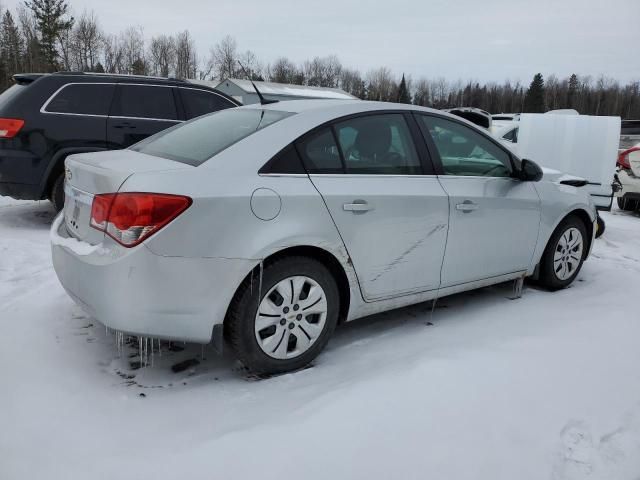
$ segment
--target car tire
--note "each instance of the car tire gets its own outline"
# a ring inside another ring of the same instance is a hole
[[[558,290],[566,287],[574,281],[583,264],[588,242],[587,231],[585,224],[579,217],[572,215],[564,219],[558,226],[551,236],[543,254],[540,264],[540,270],[539,283],[550,290]]]
[[[64,206],[64,174],[60,174],[56,179],[51,189],[50,196],[50,200],[55,208],[56,212],[60,212]]]
[[[225,335],[237,357],[250,373],[258,375],[274,375],[300,369],[306,366],[323,350],[336,327],[339,313],[339,294],[337,284],[330,271],[320,262],[309,257],[292,256],[265,263],[261,271],[253,272],[241,285],[230,306],[225,323]]]
[[[638,200],[634,199],[631,199],[623,197],[617,197],[617,203],[620,210],[627,211],[633,211],[638,210],[640,206]]]
[[[597,221],[595,238],[600,238],[604,233],[606,229],[606,224],[603,218],[599,215],[597,215]]]

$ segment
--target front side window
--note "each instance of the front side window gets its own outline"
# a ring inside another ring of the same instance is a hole
[[[107,116],[115,88],[115,84],[70,84],[61,89],[47,104],[44,111],[52,113],[61,113],[85,115],[94,115]]]
[[[222,96],[215,93],[203,90],[187,88],[180,88],[179,90],[187,119],[191,119],[197,117],[224,109],[235,107],[236,105]]]
[[[422,174],[422,167],[409,128],[402,114],[380,114],[353,118],[336,124],[335,129],[344,159],[346,174],[374,174],[407,175]]]
[[[227,109],[195,119],[163,131],[136,144],[130,149],[143,153],[169,159],[194,166],[198,166],[235,143],[268,126],[293,114],[281,111],[252,109]]]
[[[439,153],[444,173],[449,175],[499,177],[509,177],[512,173],[511,160],[509,154],[481,134],[469,127],[444,118],[424,115],[418,115],[419,123],[424,133],[431,136]]]
[[[131,85],[123,84],[118,86],[119,92],[110,113],[110,116],[136,118],[143,118],[163,120],[176,120],[178,117],[173,95],[173,87],[168,87],[145,85]]]

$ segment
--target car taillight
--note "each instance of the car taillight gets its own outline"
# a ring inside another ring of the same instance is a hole
[[[104,232],[126,248],[136,246],[169,223],[188,208],[192,203],[192,199],[185,196],[151,193],[135,193],[120,193],[98,194],[93,199],[90,223],[91,227]]]
[[[633,147],[631,148],[626,150],[620,153],[618,157],[617,164],[619,166],[625,169],[631,169],[631,166],[629,162],[628,155],[633,152],[638,151],[640,151],[640,147]]]
[[[21,129],[24,125],[24,120],[16,119],[0,118],[0,138],[13,138]]]

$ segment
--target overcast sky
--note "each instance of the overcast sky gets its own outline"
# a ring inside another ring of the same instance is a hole
[[[297,62],[318,55],[337,54],[344,65],[360,69],[363,73],[372,68],[387,66],[399,75],[404,72],[416,78],[420,76],[471,79],[482,81],[520,80],[528,83],[535,72],[565,76],[572,73],[609,76],[625,82],[640,79],[640,0],[390,0],[384,1],[316,0],[312,2],[301,0],[68,0],[76,16],[85,9],[95,11],[104,30],[115,33],[131,25],[141,25],[147,37],[189,29],[195,38],[200,58],[208,55],[209,48],[227,34],[235,36],[241,50],[252,49],[264,63],[283,55]],[[0,0],[5,7],[14,8],[23,2],[16,0]]]

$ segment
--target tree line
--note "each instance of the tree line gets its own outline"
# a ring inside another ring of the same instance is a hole
[[[297,62],[283,56],[270,63],[262,62],[253,51],[241,49],[233,36],[224,37],[204,54],[197,51],[194,40],[188,30],[146,38],[142,27],[131,26],[118,33],[108,33],[103,30],[95,13],[85,11],[77,19],[72,15],[70,5],[66,0],[28,0],[16,11],[0,8],[0,92],[11,85],[13,74],[29,72],[77,71],[145,75],[206,80],[221,80],[230,77],[314,86],[340,88],[361,99],[402,102],[437,108],[464,106],[476,107],[493,113],[508,112],[542,112],[553,109],[574,108],[582,114],[619,116],[629,119],[640,119],[640,80],[624,84],[603,75],[596,77],[574,74],[565,79],[550,74],[546,79],[538,72],[529,85],[514,81],[480,83],[476,81],[448,80],[445,76],[414,78],[405,74],[398,75],[385,66],[364,72],[342,64],[335,54]]]

